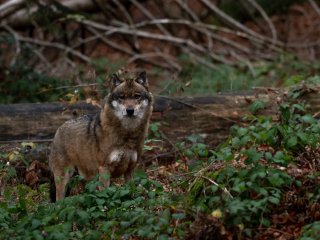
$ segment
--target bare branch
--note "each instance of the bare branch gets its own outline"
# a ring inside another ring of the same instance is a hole
[[[15,44],[15,48],[16,50],[15,54],[10,63],[11,66],[15,64],[17,56],[20,54],[21,50],[20,43],[18,39],[18,35],[12,28],[5,24],[1,24],[0,27],[1,28],[5,29],[7,31],[13,36]]]
[[[9,16],[23,7],[26,1],[24,0],[10,0],[0,5],[0,19],[3,19]]]
[[[247,27],[226,14],[214,5],[214,4],[209,1],[211,0],[201,0],[201,2],[205,5],[214,13],[216,17],[229,26],[233,28],[235,28],[247,34],[265,42],[276,44],[283,46],[284,46],[284,44],[278,41],[274,41],[274,40],[264,36],[252,30]]]
[[[118,7],[122,12],[128,21],[128,22],[132,29],[133,27],[134,29],[134,23],[130,14],[123,5],[119,0],[112,0]],[[139,42],[136,35],[134,34],[132,34],[133,40],[133,44],[135,49],[140,49]]]
[[[270,29],[272,37],[272,42],[274,45],[277,40],[277,33],[274,25],[271,20],[266,13],[262,7],[254,0],[247,0],[253,7],[257,9],[268,25]]]
[[[175,0],[178,4],[184,11],[188,13],[195,22],[199,22],[200,21],[198,17],[188,6],[188,5],[186,1],[179,0]]]
[[[136,24],[136,27],[139,28],[149,25],[156,24],[181,24],[189,26],[195,29],[195,30],[202,31],[204,31],[200,29],[207,29],[213,31],[220,31],[225,33],[230,34],[247,39],[251,41],[261,45],[267,42],[261,40],[261,39],[247,34],[240,31],[235,31],[228,28],[207,24],[200,22],[198,22],[194,23],[187,20],[181,19],[155,19],[157,20],[147,21],[141,22]],[[223,41],[225,41],[225,43],[231,44],[232,41],[234,46],[235,47],[241,49],[242,51],[246,51],[246,49],[251,52],[251,49],[246,48],[246,47],[239,44],[234,41],[233,41],[229,39]],[[268,48],[273,51],[282,52],[282,49],[272,45],[268,45]],[[212,37],[218,40],[222,40],[222,37],[212,33]],[[283,43],[280,45],[280,42],[276,42],[278,43],[274,44],[282,47]],[[238,47],[235,46],[238,45]]]
[[[160,34],[155,33],[151,33],[146,31],[131,29],[130,26],[126,27],[122,27],[120,28],[108,26],[87,20],[82,20],[81,22],[85,24],[96,28],[101,30],[105,30],[105,36],[108,36],[116,33],[120,33],[124,34],[129,35],[135,34],[140,37],[158,40],[162,41],[171,42],[177,44],[186,45],[197,50],[201,52],[207,52],[206,49],[196,43],[190,39],[185,39],[177,37],[171,36],[167,36]]]
[[[148,10],[144,7],[136,0],[130,0],[141,12],[151,20],[154,20],[155,18],[149,10]],[[161,24],[157,23],[156,22],[156,26],[166,35],[171,35],[168,31],[168,30],[164,28]]]
[[[314,9],[319,16],[320,14],[320,9],[317,4],[314,0],[309,0],[309,1],[311,5]]]
[[[131,57],[128,61],[128,63],[131,63],[137,60],[138,59],[143,59],[143,60],[156,57],[160,57],[164,59],[166,63],[167,61],[169,64],[158,63],[156,64],[160,65],[165,68],[170,69],[173,67],[179,72],[182,70],[182,67],[179,65],[174,57],[164,53],[159,52],[152,52],[150,53],[136,54],[135,56]]]
[[[29,8],[21,9],[23,5],[23,4],[27,3],[31,4],[32,2],[33,1],[17,0],[12,0],[8,2],[23,2],[15,8],[17,8],[14,13],[15,14],[10,14],[10,16],[4,19],[4,22],[12,27],[21,27],[29,25],[31,25],[32,21],[32,19],[30,16],[38,10],[38,6],[32,6]],[[70,0],[62,0],[64,1],[59,1],[60,4],[64,6],[73,10],[80,11],[84,10],[88,12],[92,11],[97,7],[95,6],[94,1],[82,0],[76,0],[78,1]],[[1,11],[0,13],[0,20],[1,18]],[[0,5],[0,9],[2,5]]]
[[[213,180],[205,176],[201,175],[200,178],[202,178],[208,181],[219,188],[227,195],[231,198],[233,198],[233,197],[226,187],[223,187],[217,183]]]
[[[157,27],[158,27],[160,31],[164,33],[164,35],[169,36],[167,37],[172,37],[172,35],[167,29],[162,26],[160,22],[157,22],[157,21],[153,15],[144,7],[137,1],[135,0],[131,0],[150,20],[154,22]],[[209,63],[203,59],[202,59],[183,46],[181,46],[182,51],[183,51],[194,57],[194,59],[210,68],[215,68],[213,64]],[[176,67],[179,73],[181,70],[181,66],[176,66]],[[138,24],[136,24],[137,29],[139,27],[141,26]],[[209,43],[209,50],[211,49]],[[209,41],[210,43],[212,42],[210,41]]]
[[[75,56],[86,62],[90,63],[91,61],[91,59],[90,58],[75,50],[74,50],[71,48],[59,43],[55,43],[44,41],[42,40],[25,37],[19,35],[17,38],[19,41],[26,42],[37,45],[56,48],[64,51],[65,54],[70,53]]]

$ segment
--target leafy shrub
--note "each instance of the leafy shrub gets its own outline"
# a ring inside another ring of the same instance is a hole
[[[270,223],[269,216],[281,202],[283,192],[294,184],[299,187],[301,183],[288,174],[285,170],[289,163],[294,163],[298,153],[315,150],[319,147],[320,137],[320,124],[312,115],[307,114],[303,105],[289,101],[279,106],[280,112],[279,121],[275,122],[270,117],[262,116],[257,117],[251,116],[251,123],[248,127],[238,126],[232,127],[230,139],[216,150],[210,151],[209,165],[198,172],[190,187],[189,198],[189,204],[197,211],[203,211],[221,220],[229,230],[244,232],[249,236],[253,235],[252,228],[259,226],[269,227]],[[188,147],[188,156],[196,152],[193,147]],[[313,199],[317,198],[318,194],[313,194]]]
[[[161,185],[157,182],[141,176],[135,178],[135,180],[126,185],[120,186],[112,186],[102,191],[97,191],[97,186],[101,183],[93,181],[86,185],[86,190],[84,194],[66,198],[62,201],[55,204],[41,204],[34,210],[30,211],[27,209],[21,210],[21,204],[16,204],[2,203],[0,210],[1,212],[0,238],[4,239],[8,236],[15,239],[86,239],[114,238],[117,239],[123,238],[127,239],[134,236],[152,239],[154,238],[167,239],[169,235],[183,236],[185,225],[185,214],[177,212],[170,208],[173,204],[171,199],[163,190]]]
[[[302,230],[302,234],[301,238],[298,239],[302,240],[312,240],[317,239],[319,238],[320,230],[320,221],[316,221],[303,227]]]

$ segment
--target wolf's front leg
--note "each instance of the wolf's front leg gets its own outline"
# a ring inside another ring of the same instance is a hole
[[[62,171],[58,171],[54,172],[54,178],[56,189],[56,201],[63,199],[65,197],[66,187],[66,186],[70,179],[73,174],[73,170],[71,169],[65,169]]]
[[[110,172],[107,167],[101,166],[99,166],[99,181],[103,183],[103,186],[99,186],[99,190],[104,190],[102,189],[106,188],[110,186],[110,176],[111,178]]]
[[[128,151],[129,155],[128,158],[129,156],[130,161],[127,169],[124,173],[125,182],[129,182],[132,178],[133,172],[137,164],[138,160],[140,157],[139,151],[137,154],[137,151],[133,150],[134,151]]]
[[[126,183],[130,181],[132,178],[132,176],[133,170],[128,170],[128,171],[124,173],[124,178]]]

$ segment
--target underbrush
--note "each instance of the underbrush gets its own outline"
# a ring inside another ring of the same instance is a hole
[[[7,239],[88,239],[128,239],[132,237],[167,239],[171,236],[175,236],[182,239],[185,234],[183,229],[187,223],[185,213],[178,211],[175,204],[171,199],[168,193],[164,192],[160,183],[149,179],[144,175],[135,177],[134,181],[122,186],[112,186],[102,191],[98,191],[97,186],[101,183],[93,181],[86,185],[84,193],[75,196],[69,197],[55,204],[41,203],[35,208],[30,209],[30,203],[20,200],[18,204],[1,203],[1,228],[0,239]]]
[[[301,92],[296,89],[287,94],[285,100],[279,103],[277,119],[256,114],[266,106],[263,101],[254,102],[251,107],[253,114],[246,117],[246,124],[232,127],[228,140],[215,149],[208,146],[200,136],[192,135],[174,146],[177,157],[176,161],[163,166],[154,164],[141,171],[137,171],[133,180],[127,184],[115,184],[102,191],[97,191],[98,180],[87,183],[82,193],[67,198],[54,204],[48,201],[48,183],[39,182],[38,186],[28,187],[19,173],[24,158],[18,150],[3,152],[0,156],[1,163],[0,168],[2,186],[0,204],[0,239],[225,239],[318,239],[320,226],[320,147],[320,125],[318,120],[308,112],[308,107],[298,100]],[[151,133],[145,147],[146,154],[150,152],[161,155],[161,127],[157,122],[150,125]],[[25,163],[26,173],[30,172],[30,163]],[[315,90],[315,85],[308,86],[309,91]],[[39,162],[37,170],[44,168]]]
[[[209,95],[215,92],[221,92],[247,90],[251,90],[256,87],[287,87],[301,82],[305,79],[313,75],[320,70],[320,66],[319,63],[315,63],[305,62],[298,59],[294,55],[283,54],[274,60],[270,61],[242,62],[235,66],[224,64],[219,64],[215,70],[203,65],[193,65],[188,63],[189,56],[185,55],[181,57],[182,62],[185,58],[186,62],[183,69],[176,80],[168,80],[162,82],[163,89],[162,93],[169,94],[178,94],[186,96],[195,95]]]

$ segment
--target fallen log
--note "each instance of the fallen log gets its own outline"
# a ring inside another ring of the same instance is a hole
[[[182,98],[158,97],[155,98],[154,111],[152,117],[152,122],[161,122],[161,131],[170,143],[175,143],[183,139],[192,134],[198,134],[203,137],[208,144],[214,146],[220,143],[227,138],[231,125],[245,123],[243,117],[250,114],[249,107],[256,99],[261,99],[267,103],[263,113],[277,118],[277,102],[281,101],[285,93],[285,90],[275,90],[265,89],[261,91],[219,94],[207,97]],[[92,114],[100,110],[96,107],[86,103],[67,104],[63,103],[51,103],[29,104],[18,104],[0,105],[0,143],[11,141],[50,141],[58,127],[67,120],[73,118],[86,114]],[[320,111],[320,97],[318,93],[313,90],[305,94],[303,98],[310,106],[310,112],[315,113]]]

